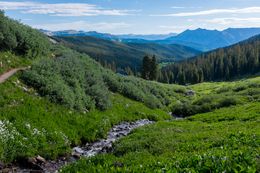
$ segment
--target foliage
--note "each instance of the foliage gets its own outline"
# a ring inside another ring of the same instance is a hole
[[[111,106],[109,95],[110,95],[109,90],[113,92],[117,92],[127,97],[144,103],[153,108],[166,107],[169,103],[169,97],[173,96],[174,92],[171,88],[161,87],[158,83],[150,82],[133,77],[128,77],[114,74],[112,71],[102,68],[99,64],[92,60],[87,56],[64,48],[58,47],[55,51],[58,58],[41,60],[33,65],[31,70],[27,71],[23,76],[23,80],[28,84],[36,88],[41,95],[48,97],[51,101],[65,105],[70,108],[74,108],[79,110],[90,109],[97,107],[98,109],[105,110]]]
[[[38,56],[45,55],[49,53],[50,45],[48,38],[38,31],[22,24],[17,21],[12,20],[5,16],[3,11],[0,11],[0,50],[11,51],[12,51],[20,55],[24,55],[31,58],[34,58]]]
[[[51,103],[48,99],[40,97],[35,90],[23,84],[17,77],[13,77],[12,79],[0,85],[0,160],[5,163],[9,163],[20,158],[25,158],[40,155],[47,159],[54,159],[59,156],[70,152],[71,145],[72,146],[83,144],[94,141],[100,138],[104,138],[112,126],[124,121],[133,121],[146,118],[153,120],[169,119],[169,115],[160,110],[152,110],[146,107],[142,104],[128,99],[118,94],[113,94],[110,99],[113,103],[113,107],[105,111],[94,110],[90,112],[84,111],[80,112],[71,110],[63,106]],[[24,88],[27,88],[25,93]]]
[[[65,167],[61,172],[154,172],[259,172],[260,133],[260,129],[258,125],[260,118],[259,109],[260,103],[251,103],[246,105],[220,109],[210,113],[197,115],[185,120],[180,120],[169,122],[161,122],[135,130],[132,134],[124,138],[115,144],[115,149],[113,153],[100,155],[89,159],[83,159],[76,163]]]
[[[66,105],[70,108],[75,108],[79,110],[90,109],[96,107],[102,110],[107,109],[110,105],[109,94],[107,89],[102,82],[102,77],[99,71],[93,67],[95,62],[89,62],[85,60],[74,52],[66,51],[62,56],[54,59],[44,59],[32,66],[32,69],[24,74],[23,79],[29,84],[36,87],[41,95],[45,95],[53,102],[62,104]]]
[[[19,56],[17,56],[12,53],[7,51],[8,52],[4,51],[6,52],[0,52],[0,74],[1,74],[13,68],[29,66],[31,63],[31,62],[28,58],[24,58]]]
[[[248,40],[226,48],[222,48],[206,53],[194,58],[167,66],[163,68],[162,73],[163,76],[161,77],[160,81],[168,83],[176,83],[183,84],[192,83],[190,84],[199,83],[205,81],[228,80],[240,77],[242,76],[255,74],[259,72],[260,64],[260,45],[260,36],[256,36]]]
[[[88,54],[92,58],[93,58],[102,64],[106,67],[116,71],[122,74],[129,74],[129,69],[137,75],[137,72],[141,72],[142,58],[146,55],[155,55],[159,62],[169,62],[178,61],[184,58],[188,58],[197,55],[202,52],[196,50],[189,47],[178,45],[172,44],[168,45],[151,43],[126,43],[114,41],[105,40],[97,38],[86,36],[66,36],[62,37],[54,37],[59,41],[65,45],[80,52]]]
[[[157,80],[158,76],[158,66],[157,61],[155,56],[154,55],[151,59],[149,56],[145,56],[143,59],[142,68],[142,78],[148,80]]]
[[[184,117],[194,115],[200,113],[210,112],[216,109],[220,109],[220,108],[233,106],[243,104],[250,102],[255,102],[259,101],[260,95],[259,88],[260,78],[253,78],[251,79],[232,82],[218,82],[204,83],[193,85],[187,87],[186,92],[190,90],[195,94],[192,96],[185,94],[185,90],[183,91],[186,97],[182,97],[178,98],[170,104],[171,112],[176,116]],[[175,92],[179,92],[176,89]]]
[[[194,115],[199,113],[203,113],[212,111],[219,108],[226,107],[239,104],[239,98],[236,96],[215,95],[214,95],[210,95],[208,96],[204,96],[192,102],[188,101],[181,103],[179,103],[172,105],[172,109],[171,107],[172,114],[178,117],[184,117]]]

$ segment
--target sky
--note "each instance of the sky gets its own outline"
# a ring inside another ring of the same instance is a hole
[[[64,30],[72,30],[95,31],[114,34],[156,34],[179,33],[187,29],[194,29],[199,28],[223,30],[230,27],[235,28],[256,27],[260,27],[260,0],[0,0],[0,9],[4,10],[6,15],[17,20],[19,20],[23,23],[39,29],[44,29],[53,31]]]

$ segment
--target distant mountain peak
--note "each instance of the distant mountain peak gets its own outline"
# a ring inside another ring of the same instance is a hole
[[[188,29],[181,33],[176,36],[171,37],[162,41],[161,42],[161,43],[168,44],[174,43],[183,45],[194,48],[198,50],[205,51],[209,51],[218,48],[229,46],[231,45],[247,39],[253,36],[260,34],[260,28],[228,28],[222,31],[216,30],[211,30],[200,28],[196,28],[198,29],[192,30]]]

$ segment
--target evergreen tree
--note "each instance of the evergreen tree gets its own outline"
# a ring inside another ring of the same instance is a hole
[[[147,56],[146,55],[143,59],[142,68],[142,78],[148,80],[149,80],[150,72],[150,65],[151,59]]]
[[[158,68],[158,64],[155,56],[153,56],[150,62],[150,75],[149,79],[152,80],[157,80],[158,76],[158,70],[159,72]]]

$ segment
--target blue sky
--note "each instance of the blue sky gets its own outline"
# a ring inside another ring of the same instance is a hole
[[[72,0],[0,0],[0,8],[4,10],[7,15],[33,27],[51,30],[65,30],[69,29],[89,31],[94,30],[100,32],[104,32],[116,34],[124,34],[128,33],[139,34],[163,34],[172,32],[177,33],[181,32],[187,29],[192,29],[201,28],[222,30],[229,27],[260,27],[260,0],[170,0]]]

